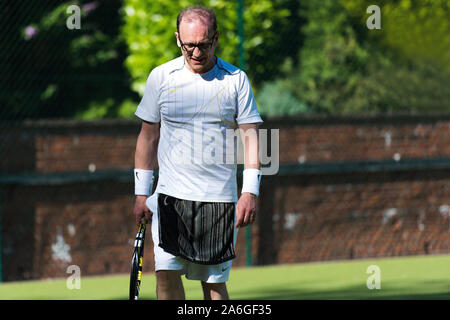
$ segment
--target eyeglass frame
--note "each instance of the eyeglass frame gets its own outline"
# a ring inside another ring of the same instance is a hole
[[[178,39],[180,43],[180,45],[182,49],[183,50],[189,54],[192,54],[195,50],[196,47],[199,51],[204,52],[207,50],[211,49],[211,48],[214,43],[216,39],[215,38],[217,34],[217,32],[215,32],[213,36],[211,41],[206,43],[193,44],[191,43],[186,44],[182,42],[180,34],[179,33]],[[194,47],[190,50],[187,49],[186,46],[187,45]],[[200,47],[200,46],[205,46],[202,50]]]

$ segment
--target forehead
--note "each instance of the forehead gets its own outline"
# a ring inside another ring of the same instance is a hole
[[[180,23],[179,29],[182,40],[186,42],[196,42],[209,39],[210,31],[210,23],[205,19],[201,17],[194,16],[183,17]]]

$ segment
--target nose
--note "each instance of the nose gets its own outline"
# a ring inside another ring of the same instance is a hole
[[[202,53],[198,47],[195,47],[192,53],[192,56],[195,58],[200,57]]]

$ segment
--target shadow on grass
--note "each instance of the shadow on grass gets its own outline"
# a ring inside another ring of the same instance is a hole
[[[334,291],[320,291],[316,292],[312,291],[306,291],[276,288],[265,293],[265,294],[260,291],[256,292],[251,291],[241,292],[234,294],[230,291],[230,298],[237,300],[450,300],[450,293],[444,293],[440,292],[432,293],[420,293],[416,294],[412,293],[382,294],[375,292],[369,294],[361,292],[361,289],[352,290],[348,288],[338,292]],[[128,300],[128,296],[123,296],[121,297],[112,298],[108,300]],[[139,300],[156,300],[155,297],[143,297]],[[186,297],[189,299],[188,292]]]
[[[231,287],[229,287],[230,298],[236,300],[450,300],[450,279],[446,280],[434,280],[411,283],[407,281],[403,281],[390,282],[386,281],[381,283],[381,289],[375,289],[369,290],[365,284],[344,286],[340,288],[326,289],[312,289],[314,285],[313,281],[306,281],[297,289],[289,288],[285,288],[281,285],[277,287],[266,287],[254,288],[250,290],[235,290]],[[156,296],[149,294],[143,294],[140,300],[155,300]],[[108,300],[128,300],[128,294],[111,298]],[[186,295],[187,299],[192,298],[192,292],[186,288]]]
[[[277,287],[271,288],[267,290],[255,290],[230,292],[231,298],[249,300],[342,300],[450,300],[450,279],[449,282],[436,282],[432,281],[419,284],[415,283],[413,287],[409,288],[406,286],[396,286],[387,284],[379,289],[374,289],[370,290],[365,286],[349,286],[338,289],[326,290],[311,290],[304,287],[297,289]]]

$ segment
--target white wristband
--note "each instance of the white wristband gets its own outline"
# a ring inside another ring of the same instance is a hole
[[[135,191],[135,195],[144,195],[149,196],[152,190],[154,178],[153,174],[153,170],[135,169],[134,169]]]
[[[259,192],[259,188],[262,174],[262,170],[256,169],[250,168],[252,169],[245,169],[243,172],[243,184],[242,188],[241,193],[248,192],[254,194],[258,197]]]

